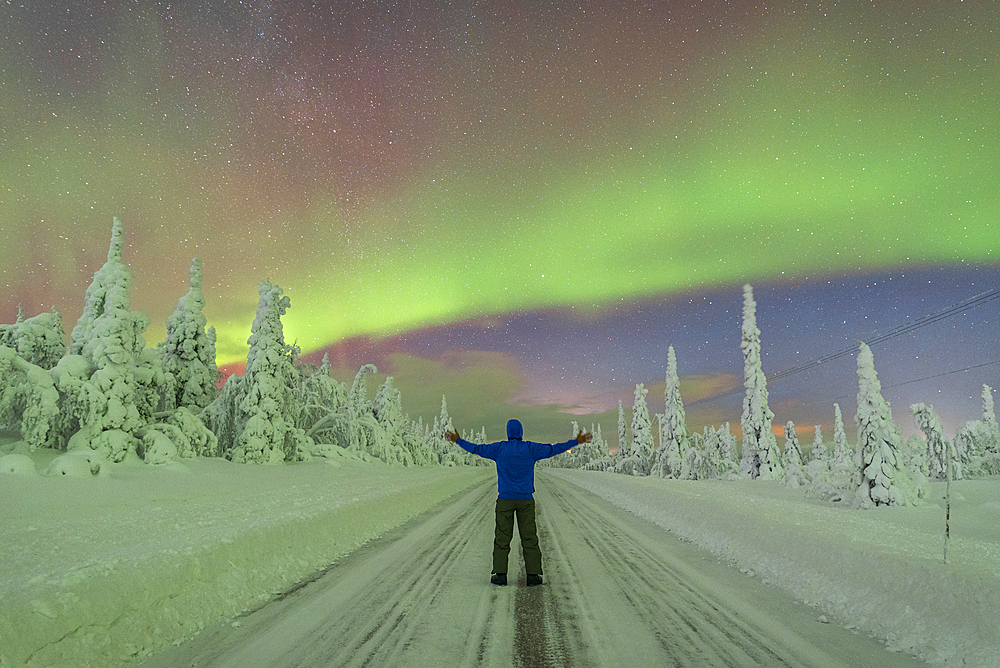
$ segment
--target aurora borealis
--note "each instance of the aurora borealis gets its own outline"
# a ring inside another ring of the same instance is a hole
[[[204,260],[206,315],[218,331],[219,365],[243,360],[260,278],[278,282],[292,301],[284,329],[312,360],[328,348],[347,368],[365,354],[396,376],[407,409],[427,415],[446,393],[457,421],[471,428],[516,408],[563,426],[574,414],[605,414],[639,382],[662,385],[667,345],[673,345],[693,398],[729,387],[737,366],[741,284],[755,285],[767,374],[959,302],[1000,284],[1000,8],[992,2],[761,3],[747,2],[73,2],[0,3],[0,322],[13,322],[20,302],[29,315],[57,306],[72,327],[91,278],[106,254],[112,215],[126,224],[125,260],[136,274],[131,303],[152,318],[147,342],[163,340],[166,318],[185,289],[191,257]],[[873,350],[880,375],[902,382],[1000,360],[1000,306],[994,301]],[[802,388],[774,389],[776,425],[794,419],[805,442],[814,422],[830,423],[834,397],[853,416],[850,360],[834,381],[802,373]],[[997,364],[904,387],[945,413],[947,430],[977,416],[981,383],[1000,384]],[[703,422],[740,421],[725,402],[701,406]],[[606,436],[613,438],[614,420],[601,418]],[[903,412],[910,396],[888,397]]]

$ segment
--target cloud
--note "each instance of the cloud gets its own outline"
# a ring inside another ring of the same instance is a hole
[[[480,431],[484,427],[490,439],[502,439],[507,419],[517,418],[524,424],[526,438],[546,442],[557,442],[570,438],[570,423],[575,417],[563,405],[527,403],[519,398],[527,383],[526,372],[514,356],[506,353],[475,350],[447,350],[434,359],[406,353],[391,353],[386,356],[383,372],[394,376],[394,385],[401,390],[404,411],[414,420],[421,416],[426,424],[440,414],[442,396],[446,397],[449,413],[457,429]]]
[[[682,397],[685,401],[692,402],[722,393],[730,391],[742,386],[742,381],[736,374],[721,372],[712,372],[714,373],[684,375],[680,377],[680,388]]]
[[[434,360],[406,353],[392,353],[387,356],[386,373],[392,373],[396,385],[404,394],[404,409],[416,415],[437,415],[440,411],[442,395],[447,397],[449,413],[455,417],[465,416],[469,419],[487,412],[490,406],[505,406],[524,384],[524,373],[513,356],[503,353],[480,351],[461,351],[449,350]]]

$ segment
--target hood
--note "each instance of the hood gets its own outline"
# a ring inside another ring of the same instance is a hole
[[[523,428],[520,422],[515,419],[510,419],[507,423],[507,436],[508,440],[522,440],[523,432]]]

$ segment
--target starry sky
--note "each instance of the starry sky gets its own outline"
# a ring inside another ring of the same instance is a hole
[[[1000,386],[1000,300],[989,296],[1000,284],[1000,7],[991,2],[521,2],[87,1],[0,2],[0,322],[58,307],[72,329],[89,282],[106,257],[112,215],[126,222],[125,261],[134,271],[132,306],[150,316],[149,345],[164,339],[166,319],[185,290],[192,256],[204,260],[206,315],[218,332],[219,365],[239,371],[262,278],[279,283],[291,300],[284,331],[311,362],[329,351],[342,380],[367,361],[395,378],[411,417],[436,415],[444,393],[456,424],[500,437],[506,417],[521,416],[529,439],[564,440],[569,420],[597,421],[614,441],[619,399],[630,409],[635,383],[646,383],[652,412],[662,411],[667,346],[674,345],[691,429],[739,420],[742,370],[739,339],[743,283],[754,285],[766,375],[780,374],[913,322],[920,326],[872,346],[877,368],[904,434],[914,431],[906,406],[917,400],[934,404],[950,433],[979,414],[982,383]],[[811,443],[813,423],[832,436],[833,401],[841,403],[850,434],[857,388],[852,353],[773,381],[770,389],[776,425],[795,420],[802,442]]]

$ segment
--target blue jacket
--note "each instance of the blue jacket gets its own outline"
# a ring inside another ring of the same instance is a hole
[[[509,500],[523,500],[532,499],[534,491],[534,466],[537,461],[557,455],[577,445],[577,438],[558,444],[543,444],[522,440],[523,428],[518,420],[509,420],[507,424],[507,440],[489,444],[475,444],[460,438],[456,441],[458,445],[468,452],[496,462],[498,479],[498,498]]]

